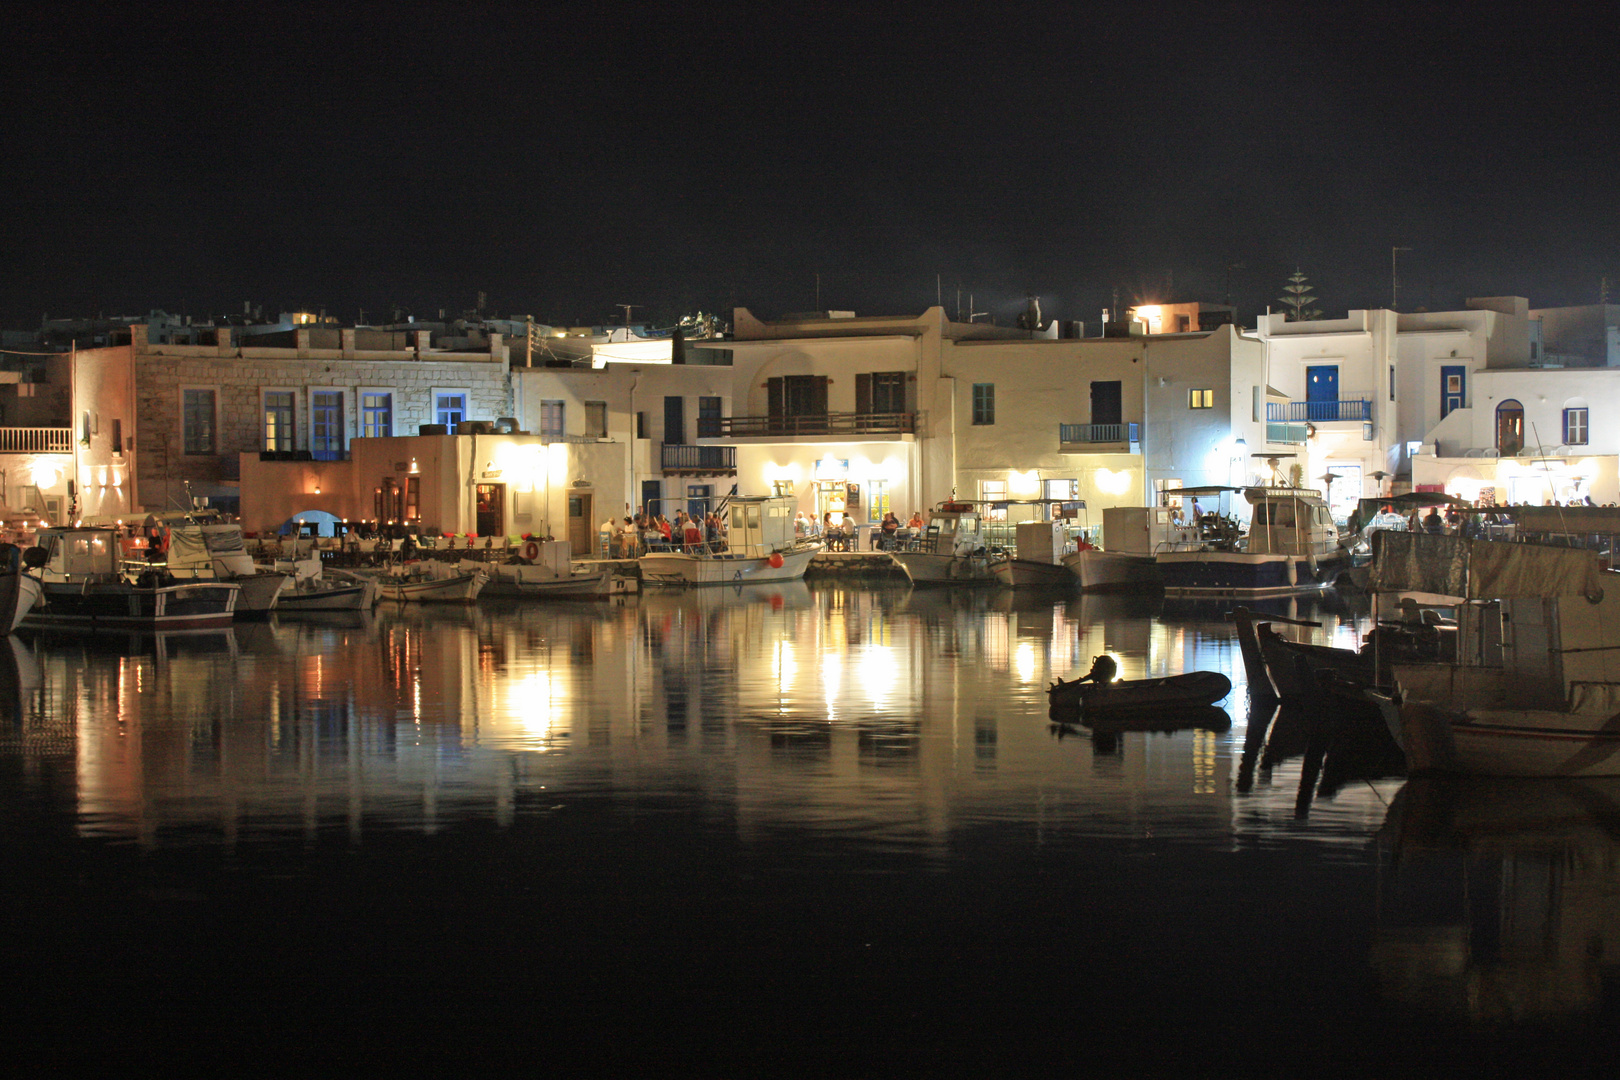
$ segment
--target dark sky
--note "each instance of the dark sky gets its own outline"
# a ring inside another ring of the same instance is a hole
[[[1244,321],[1272,303],[1297,263],[1329,315],[1390,302],[1390,247],[1402,244],[1402,307],[1455,307],[1468,295],[1524,294],[1537,306],[1595,302],[1605,275],[1620,297],[1618,18],[1572,7],[1277,5],[954,6],[573,4],[567,9],[421,3],[391,6],[174,4],[36,5],[11,14],[3,59],[5,158],[0,164],[0,324],[19,329],[51,316],[171,310],[198,314],[322,307],[347,319],[470,307],[482,289],[493,313],[567,322],[616,319],[620,302],[655,320],[743,304],[768,317],[821,303],[867,314],[912,314],[935,301],[937,274],[953,311],[957,286],[1005,323],[1033,291],[1047,316],[1094,322],[1117,288],[1121,300],[1223,300],[1229,278]]]

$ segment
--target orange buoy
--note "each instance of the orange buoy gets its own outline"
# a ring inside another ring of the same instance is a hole
[[[773,569],[780,569],[784,564],[783,556],[778,552],[771,555],[767,561]]]

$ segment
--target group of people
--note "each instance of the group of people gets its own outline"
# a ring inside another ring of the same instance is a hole
[[[821,538],[834,550],[852,550],[856,541],[857,525],[847,511],[840,514],[835,522],[833,511],[825,512],[819,524],[800,510],[795,519],[795,536],[801,538]],[[914,533],[922,531],[924,522],[920,512],[915,512],[905,526],[893,512],[886,512],[877,528],[874,545],[888,551],[897,545],[899,531],[905,527]]]
[[[608,518],[600,528],[602,550],[607,557],[630,559],[649,551],[694,551],[706,548],[716,552],[725,550],[727,525],[723,515],[711,512],[699,516],[678,509],[673,521],[666,515],[640,511],[633,517],[625,517],[621,523]]]

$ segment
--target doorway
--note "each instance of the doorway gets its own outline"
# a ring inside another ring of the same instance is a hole
[[[568,496],[568,538],[572,556],[583,558],[595,557],[597,529],[594,523],[594,498],[592,493],[576,493]]]
[[[499,536],[505,534],[505,484],[477,484],[475,490],[476,532],[478,536]]]
[[[1335,421],[1339,419],[1338,392],[1339,370],[1337,365],[1311,366],[1306,368],[1306,385],[1307,419],[1314,421]]]

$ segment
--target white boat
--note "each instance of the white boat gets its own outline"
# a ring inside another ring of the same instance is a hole
[[[164,560],[149,565],[162,568],[179,581],[230,581],[240,586],[235,612],[236,618],[263,618],[275,609],[283,592],[293,581],[292,574],[256,566],[247,552],[241,528],[238,524],[176,518],[159,520],[167,530],[168,547]]]
[[[607,597],[613,593],[615,576],[611,566],[575,572],[571,558],[571,544],[566,541],[546,541],[530,540],[520,550],[519,561],[506,563],[479,563],[465,560],[460,564],[464,572],[483,568],[490,577],[481,595],[488,597],[543,599],[591,599]]]
[[[1161,590],[1165,584],[1156,560],[1156,555],[1172,551],[1200,549],[1203,545],[1198,526],[1190,520],[1183,520],[1180,506],[1163,505],[1152,507],[1110,507],[1103,510],[1102,548],[1084,546],[1063,557],[1063,562],[1085,592],[1149,592]]]
[[[489,576],[481,569],[467,572],[434,561],[419,561],[389,567],[375,577],[381,599],[399,602],[471,604],[475,603]]]
[[[730,523],[721,551],[706,543],[687,549],[648,552],[637,560],[643,582],[687,586],[735,585],[801,580],[813,556],[822,549],[819,543],[794,537],[792,498],[780,496],[730,496],[723,507]]]
[[[16,630],[24,618],[40,599],[41,592],[40,581],[21,571],[21,550],[11,545],[5,545],[4,554],[5,567],[0,568],[0,625],[6,634]]]
[[[40,584],[40,600],[23,620],[26,626],[56,626],[94,630],[151,631],[215,629],[230,626],[240,588],[236,583],[196,580],[179,584],[162,568],[141,568],[132,580],[123,570],[119,535],[109,528],[80,527],[41,530],[38,547],[24,558]]]
[[[1204,539],[1197,550],[1168,551],[1155,555],[1166,594],[1247,597],[1282,596],[1330,588],[1348,565],[1348,558],[1338,543],[1338,531],[1321,493],[1313,489],[1254,487],[1240,489],[1253,510],[1248,531],[1240,538]],[[1187,489],[1178,493],[1185,500],[1195,489]],[[1201,494],[1221,489],[1196,489]]]
[[[923,533],[913,539],[905,550],[891,552],[891,556],[915,585],[948,584],[986,584],[994,581],[982,529],[982,519],[977,503],[949,500],[931,511]]]
[[[1620,574],[1600,569],[1594,551],[1412,533],[1382,532],[1375,541],[1373,586],[1380,591],[1409,590],[1457,597],[1457,663],[1393,665],[1394,693],[1380,702],[1393,735],[1406,753],[1410,769],[1501,776],[1620,776]]]
[[[991,573],[999,584],[1017,588],[1071,588],[1076,584],[1074,576],[1062,561],[1073,544],[1069,539],[1066,524],[1062,519],[1023,521],[1016,523],[1016,556],[993,557],[990,563]]]
[[[368,611],[380,600],[380,588],[376,579],[353,574],[340,570],[322,568],[318,574],[298,578],[294,587],[283,591],[276,610],[278,616],[309,612]]]

